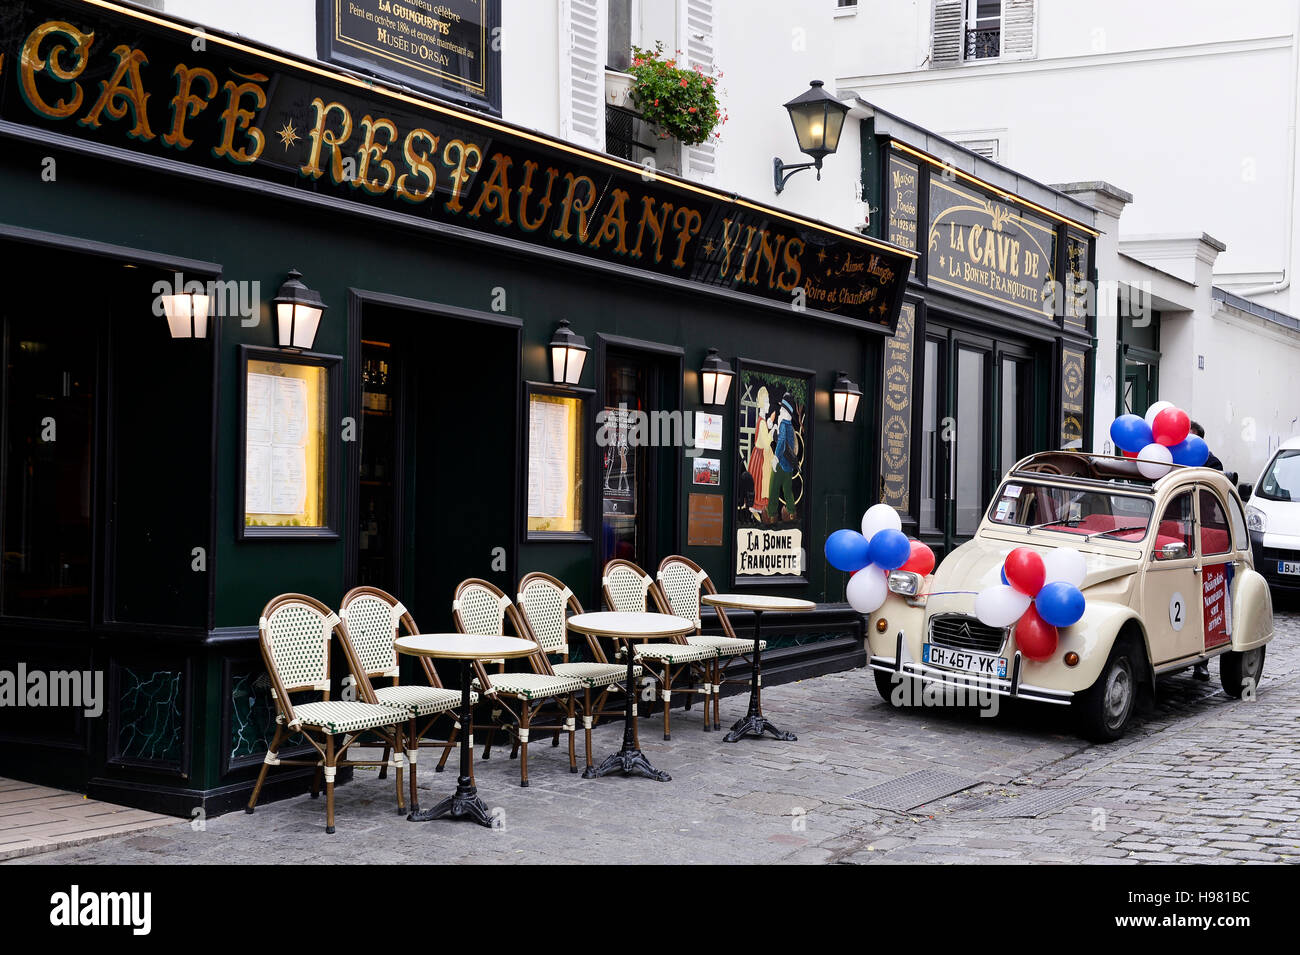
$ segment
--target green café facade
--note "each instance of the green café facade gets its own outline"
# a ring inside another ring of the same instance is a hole
[[[720,590],[748,589],[815,599],[817,612],[770,623],[769,681],[861,665],[861,620],[844,605],[845,576],[825,564],[820,543],[878,499],[873,489],[884,347],[896,328],[915,254],[882,239],[830,227],[520,129],[480,112],[107,0],[20,0],[0,11],[0,261],[4,274],[0,439],[0,674],[100,674],[103,712],[19,692],[0,706],[0,772],[177,815],[226,811],[245,802],[272,731],[273,709],[255,632],[261,607],[279,592],[306,592],[332,605],[359,583],[392,590],[427,631],[450,630],[453,586],[476,575],[511,593],[524,572],[549,571],[596,609],[603,563],[618,556],[652,569],[674,552],[701,563]],[[856,421],[836,421],[834,391],[851,378],[865,393]],[[271,797],[305,791],[308,779],[285,771],[271,780]]]

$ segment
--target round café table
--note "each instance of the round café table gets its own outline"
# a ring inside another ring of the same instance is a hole
[[[670,638],[695,632],[695,622],[685,618],[666,614],[642,612],[591,612],[573,615],[567,619],[567,627],[580,633],[617,639],[624,643],[627,659],[627,671],[624,737],[621,749],[607,757],[597,766],[590,766],[582,773],[585,779],[598,778],[620,770],[627,775],[638,775],[659,781],[671,781],[671,776],[654,768],[638,748],[635,741],[636,700],[633,641]]]
[[[406,655],[459,661],[462,693],[460,720],[461,724],[460,769],[456,791],[431,809],[410,814],[407,820],[421,822],[449,816],[454,819],[467,818],[491,829],[492,825],[489,809],[479,795],[471,777],[471,744],[473,724],[470,690],[473,677],[471,665],[474,661],[526,657],[538,651],[537,642],[510,637],[445,633],[412,635],[398,638],[395,642],[396,651]]]
[[[763,715],[761,707],[761,652],[760,647],[762,614],[767,611],[788,612],[803,612],[815,609],[816,604],[807,600],[755,594],[703,594],[700,599],[705,604],[726,609],[747,610],[754,613],[755,620],[751,675],[751,689],[747,715],[736,722],[723,739],[728,742],[738,741],[747,735],[761,736],[765,732],[771,733],[775,738],[786,741],[798,740],[795,734],[781,731]]]

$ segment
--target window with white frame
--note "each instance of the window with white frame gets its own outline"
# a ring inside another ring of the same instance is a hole
[[[1037,0],[933,0],[931,68],[945,68],[984,61],[1033,58],[1036,51],[1036,16]]]

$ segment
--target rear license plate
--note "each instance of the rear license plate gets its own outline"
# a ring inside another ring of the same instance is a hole
[[[922,657],[924,663],[937,666],[963,670],[981,675],[1005,679],[1007,675],[1007,662],[1005,658],[969,651],[956,650],[928,643],[922,645]]]
[[[1278,574],[1300,575],[1300,561],[1278,561]]]

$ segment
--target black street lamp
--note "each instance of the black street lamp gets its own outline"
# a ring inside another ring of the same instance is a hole
[[[834,421],[850,423],[854,421],[862,393],[856,383],[850,380],[845,372],[838,370],[835,384],[832,390],[833,405],[832,410]]]
[[[702,404],[706,406],[724,406],[727,400],[731,383],[735,373],[727,363],[720,358],[717,348],[709,348],[701,368]]]
[[[552,381],[556,384],[576,385],[580,382],[587,354],[590,350],[583,338],[571,330],[569,320],[561,320],[550,342],[552,361]]]
[[[294,269],[289,271],[288,276],[273,301],[277,311],[278,339],[280,347],[311,351],[326,306],[317,292],[307,287],[301,280],[302,274]]]
[[[849,108],[827,92],[822,81],[812,80],[809,89],[799,96],[784,104],[790,115],[800,150],[813,158],[813,162],[787,165],[779,157],[774,159],[774,179],[775,191],[780,194],[789,178],[798,171],[809,168],[816,168],[818,181],[823,159],[837,151],[842,130]]]

